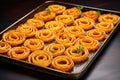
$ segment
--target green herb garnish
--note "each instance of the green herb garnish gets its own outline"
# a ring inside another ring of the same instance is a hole
[[[47,14],[50,14],[51,12],[48,8],[47,10]]]
[[[96,11],[97,15],[100,16],[101,15],[101,11]]]
[[[57,50],[55,50],[51,48],[50,47],[50,52],[53,53],[57,52],[55,51]]]
[[[83,52],[84,46],[78,46],[77,49],[77,53],[80,53],[82,50]]]
[[[85,7],[80,5],[76,7],[77,9],[81,10]]]

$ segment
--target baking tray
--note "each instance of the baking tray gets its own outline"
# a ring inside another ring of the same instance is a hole
[[[78,79],[83,76],[83,74],[87,71],[90,66],[95,60],[97,57],[105,47],[108,42],[109,42],[111,38],[115,33],[120,26],[119,27],[120,20],[115,26],[111,33],[109,33],[108,37],[102,42],[100,47],[99,48],[94,54],[90,53],[90,57],[89,58],[85,63],[77,64],[75,66],[72,72],[63,72],[55,69],[42,67],[31,64],[25,61],[17,60],[16,60],[5,55],[0,54],[0,60],[6,62],[14,64],[22,67],[29,68],[29,69],[37,71],[42,72],[49,74],[50,74],[61,77],[73,79]],[[34,9],[23,17],[11,25],[1,32],[0,33],[0,40],[2,40],[2,37],[3,33],[4,33],[9,30],[11,29],[15,29],[19,26],[18,25],[25,23],[28,19],[33,18],[34,14],[38,13],[38,12],[46,9],[49,5],[54,4],[58,4],[66,6],[68,8],[78,6],[83,6],[84,8],[83,7],[82,12],[90,10],[94,10],[98,11],[97,10],[101,11],[102,14],[107,13],[112,13],[120,16],[120,12],[116,11],[109,10],[97,8],[93,7],[85,6],[77,4],[66,3],[62,2],[54,1],[47,1],[45,2],[36,8]]]

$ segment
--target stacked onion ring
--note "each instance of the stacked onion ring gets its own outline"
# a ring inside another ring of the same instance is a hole
[[[99,42],[91,37],[87,36],[83,37],[85,38],[79,39],[76,43],[76,45],[80,44],[84,46],[90,51],[96,51],[99,47]]]
[[[105,32],[101,30],[98,29],[94,29],[87,32],[88,37],[89,36],[99,41],[100,41],[104,40],[107,36]]]
[[[49,52],[42,50],[38,50],[34,51],[30,54],[28,58],[28,62],[39,66],[48,67],[51,63],[53,58],[51,54]]]
[[[62,44],[66,47],[72,46],[75,42],[75,40],[76,38],[72,36],[70,36],[64,32],[60,32],[62,33],[57,33],[55,39],[56,42],[60,44]]]
[[[42,28],[44,26],[44,22],[42,20],[36,19],[32,18],[34,19],[28,19],[27,22],[28,25],[38,28]]]
[[[38,39],[27,39],[26,41],[25,39],[24,46],[28,47],[31,51],[39,50],[43,48],[44,46],[44,42],[42,40]]]
[[[53,43],[48,45],[43,49],[51,53],[53,56],[54,57],[62,55],[64,53],[65,49],[64,45],[55,43]]]
[[[64,24],[62,22],[58,21],[50,21],[46,23],[45,26],[46,29],[50,29],[57,32],[60,31],[62,31],[64,27]]]
[[[53,5],[48,6],[48,10],[50,10],[50,11],[55,13],[56,14],[61,14],[66,8],[66,7],[62,5],[55,4]]]
[[[67,27],[63,30],[70,36],[72,36],[78,38],[83,38],[85,33],[84,29],[80,28],[82,27],[76,26],[69,26],[71,27]]]
[[[37,19],[39,19],[45,22],[49,21],[55,18],[56,14],[52,12],[46,11],[42,11],[38,13],[33,16]]]
[[[78,26],[79,26],[85,30],[89,30],[93,28],[95,23],[96,22],[92,19],[85,17],[77,19],[74,21],[74,23],[77,27]]]
[[[119,20],[120,22],[120,17],[118,15],[112,14],[102,14],[104,15],[100,15],[99,19],[98,17],[99,22],[110,22],[114,24],[116,24]]]
[[[49,29],[42,29],[44,30],[40,30],[36,32],[36,36],[35,37],[44,41],[45,42],[50,42],[54,40],[55,36],[54,32]]]
[[[22,25],[18,26],[17,30],[21,32],[21,33],[25,33],[25,34],[27,38],[32,37],[34,36],[37,30],[37,28],[33,26],[26,24],[20,24]]]
[[[114,28],[114,27],[113,23],[109,22],[101,22],[97,24],[96,24],[95,28],[101,30],[101,31],[105,31],[105,33],[110,33]]]
[[[0,53],[7,53],[10,49],[11,48],[10,44],[9,44],[6,42],[0,41]]]
[[[74,62],[73,61],[70,57],[63,55],[55,57],[52,61],[52,67],[58,70],[65,71],[65,72],[70,71],[72,70],[74,66]]]
[[[96,11],[92,10],[88,11],[87,11],[83,13],[83,17],[87,17],[92,19],[96,21],[98,19],[98,15]]]
[[[26,38],[25,35],[25,34],[15,30],[11,30],[9,31],[8,31],[3,34],[3,41],[4,41],[8,43],[12,46],[16,46],[22,44]]]
[[[80,46],[76,45],[75,46],[71,46],[66,49],[65,54],[66,55],[70,57],[71,59],[72,57],[72,60],[76,63],[80,63],[85,61],[88,60],[89,56],[89,52],[88,49],[83,46],[79,45]]]
[[[55,17],[55,20],[59,21],[65,24],[66,25],[71,25],[74,21],[74,17],[71,15],[59,15]]]
[[[22,47],[14,47],[9,50],[8,55],[10,57],[15,59],[20,60],[26,59],[29,55],[30,54],[30,50],[26,47],[24,46],[20,46]]]
[[[81,11],[75,7],[68,9],[66,9],[63,13],[63,15],[72,15],[75,19],[80,17],[81,13]]]

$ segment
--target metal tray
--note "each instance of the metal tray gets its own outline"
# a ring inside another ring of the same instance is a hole
[[[79,79],[87,70],[90,66],[95,60],[97,57],[105,47],[108,42],[109,42],[111,38],[115,33],[120,26],[119,25],[120,21],[119,20],[118,24],[116,24],[114,28],[110,34],[109,34],[107,39],[106,39],[102,42],[100,47],[99,48],[94,54],[90,54],[89,60],[88,60],[85,62],[80,64],[76,64],[72,72],[65,72],[59,71],[55,69],[42,67],[31,64],[25,61],[17,60],[16,60],[5,55],[0,54],[0,60],[6,62],[14,64],[22,67],[29,68],[29,69],[37,71],[46,73],[54,75],[61,77],[69,78],[74,79]],[[56,4],[60,4],[66,6],[68,8],[76,6],[80,6],[77,4],[73,4],[60,2],[54,1],[46,1],[46,2],[34,9],[23,17],[17,21],[1,32],[0,33],[0,41],[2,38],[3,33],[4,33],[9,30],[12,29],[16,29],[18,25],[19,25],[26,22],[28,19],[33,18],[34,14],[40,11],[44,10],[49,6],[47,5]],[[82,12],[90,10],[97,10],[101,11],[102,15],[104,13],[111,13],[116,14],[120,16],[120,12],[116,11],[108,10],[97,8],[92,7],[84,6],[84,10],[83,8]]]

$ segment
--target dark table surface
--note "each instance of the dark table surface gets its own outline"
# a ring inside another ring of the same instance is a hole
[[[96,60],[91,66],[89,69],[81,79],[82,80],[120,80],[120,50],[119,52],[120,46],[120,27],[115,34],[110,41],[110,42],[107,46],[101,53]],[[2,0],[4,1],[0,1],[0,31],[4,30],[7,27],[25,15],[33,9],[45,1],[46,0]],[[65,80],[65,79],[50,75],[34,71],[14,65],[8,63],[0,62],[0,80]],[[71,3],[80,4],[82,5],[95,7],[100,8],[108,9],[118,11],[120,11],[120,4],[119,0],[57,0],[60,1],[67,2]]]

